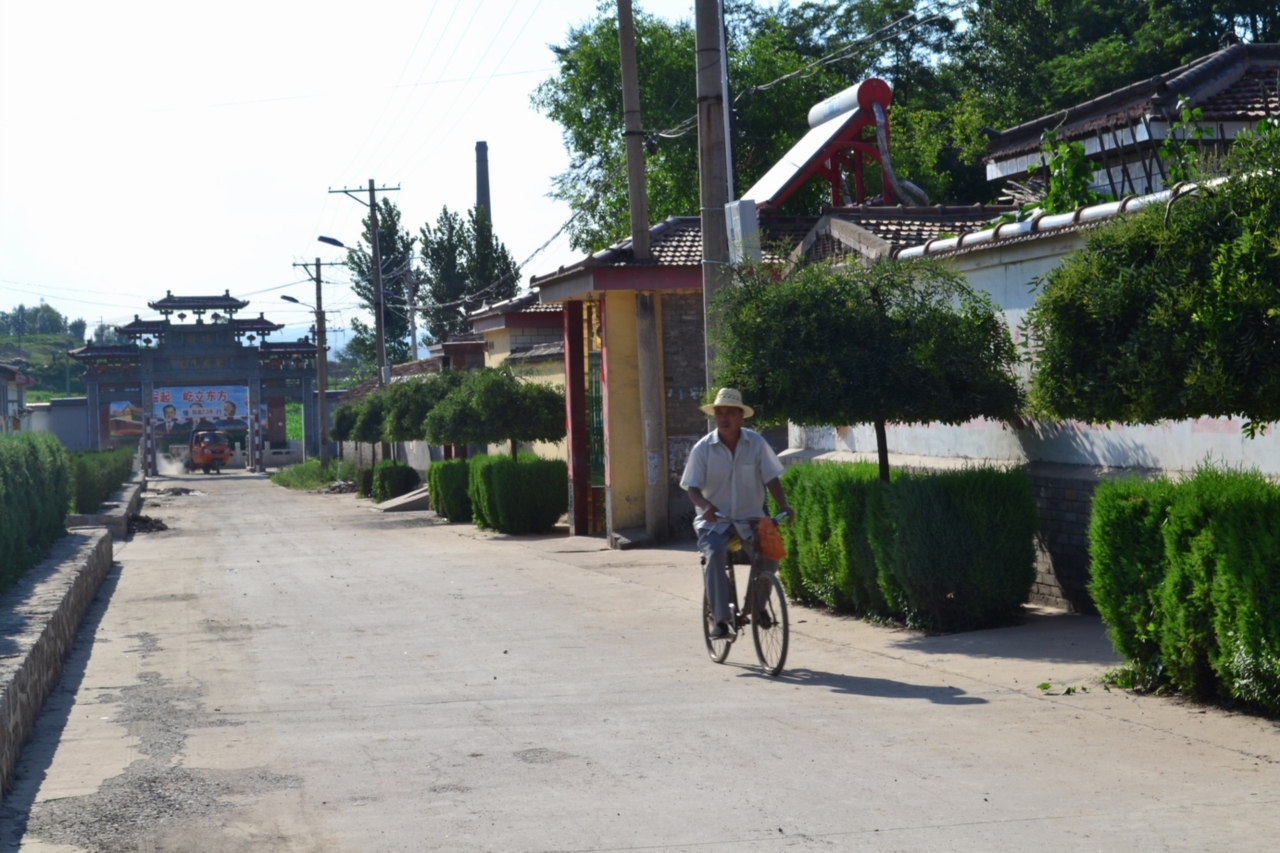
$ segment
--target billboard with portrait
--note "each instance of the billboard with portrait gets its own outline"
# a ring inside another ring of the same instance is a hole
[[[153,389],[152,411],[158,448],[163,454],[172,443],[186,443],[193,429],[219,429],[228,432],[232,443],[242,443],[248,427],[249,395],[247,386],[202,386],[160,387]]]

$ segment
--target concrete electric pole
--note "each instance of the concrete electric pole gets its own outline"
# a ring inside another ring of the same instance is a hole
[[[374,179],[368,179],[368,203],[352,194],[358,190],[344,188],[336,190],[330,188],[329,193],[343,193],[365,205],[370,209],[370,221],[373,273],[374,304],[376,327],[378,374],[379,385],[386,385],[390,380],[390,371],[386,361],[384,330],[384,304],[380,250],[380,244],[376,192],[399,191],[399,187],[376,187]]]
[[[713,384],[714,354],[713,338],[719,321],[711,307],[715,296],[729,279],[728,265],[730,260],[725,209],[728,200],[723,81],[721,61],[722,20],[719,0],[696,0],[695,13],[697,120],[699,147],[699,164],[705,346],[707,389]]]
[[[316,322],[317,360],[317,417],[319,437],[319,456],[322,468],[327,468],[329,464],[328,436],[327,387],[327,344],[326,323],[322,300],[322,282],[321,267],[326,266],[345,266],[345,263],[322,263],[321,258],[316,258],[314,268],[314,280],[316,288],[316,294],[314,310]],[[306,264],[294,263],[295,267],[307,268]],[[297,301],[290,297],[283,297],[291,301]]]
[[[636,292],[637,345],[641,418],[644,456],[646,533],[657,542],[665,541],[668,533],[668,510],[669,492],[665,425],[662,395],[663,381],[657,325],[660,298],[652,292]],[[631,0],[618,0],[618,12],[622,86],[633,258],[639,260],[648,259],[650,254],[645,165],[633,18]]]

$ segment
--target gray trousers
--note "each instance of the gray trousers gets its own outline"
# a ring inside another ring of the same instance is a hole
[[[730,623],[731,617],[730,605],[736,595],[736,591],[730,589],[726,573],[727,561],[727,544],[732,534],[732,527],[720,533],[711,528],[704,528],[698,531],[698,549],[705,558],[704,575],[704,584],[713,617],[716,622]]]

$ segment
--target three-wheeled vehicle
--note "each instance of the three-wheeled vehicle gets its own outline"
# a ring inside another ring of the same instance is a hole
[[[226,431],[205,429],[192,431],[186,460],[183,465],[188,472],[192,472],[199,467],[205,474],[221,472],[222,467],[230,463],[232,452],[232,447]]]

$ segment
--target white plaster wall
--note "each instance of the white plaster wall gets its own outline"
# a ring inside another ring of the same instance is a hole
[[[1097,426],[1074,422],[1033,424],[1021,430],[983,418],[958,426],[931,425],[886,427],[890,454],[961,459],[1060,463],[1077,465],[1190,470],[1207,459],[1234,466],[1252,467],[1270,475],[1280,475],[1280,424],[1271,424],[1266,435],[1251,440],[1243,436],[1239,418],[1204,418],[1193,421],[1167,422],[1150,426]],[[946,262],[967,278],[973,288],[987,292],[1003,311],[1016,342],[1022,341],[1022,323],[1038,292],[1037,279],[1056,266],[1064,255],[1085,245],[1082,236],[1072,233],[953,256]],[[789,447],[799,450],[876,453],[876,441],[871,424],[842,427],[807,428],[790,426]]]

